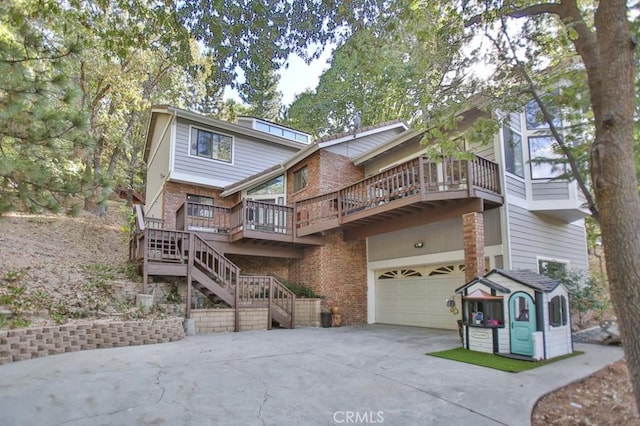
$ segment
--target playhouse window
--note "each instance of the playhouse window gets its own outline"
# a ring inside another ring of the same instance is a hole
[[[504,316],[503,301],[502,299],[498,300],[467,299],[463,301],[464,311],[464,323],[467,325],[477,327],[500,327],[504,326]]]
[[[552,327],[558,327],[568,325],[567,304],[566,299],[564,295],[560,295],[552,298],[549,303],[549,322]]]

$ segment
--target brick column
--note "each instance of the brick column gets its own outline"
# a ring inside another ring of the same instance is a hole
[[[479,212],[473,212],[462,215],[463,229],[463,239],[465,263],[465,281],[468,282],[478,276],[482,276],[485,274],[484,245],[484,227],[483,214]]]

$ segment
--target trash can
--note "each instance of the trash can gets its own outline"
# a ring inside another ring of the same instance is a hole
[[[321,325],[323,328],[327,328],[331,327],[332,319],[332,314],[329,312],[321,312]]]

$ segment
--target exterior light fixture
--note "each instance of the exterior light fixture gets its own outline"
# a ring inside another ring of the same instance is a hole
[[[423,247],[424,243],[422,242],[417,242],[414,244],[414,248],[418,249]]]

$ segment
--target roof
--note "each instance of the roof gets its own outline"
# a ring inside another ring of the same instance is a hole
[[[201,114],[168,105],[156,105],[151,107],[151,114],[145,142],[144,156],[144,160],[147,161],[151,147],[150,145],[152,133],[150,130],[154,127],[157,114],[168,114],[204,125],[217,128],[225,131],[240,134],[267,142],[301,150],[309,145],[308,144],[294,141],[286,138],[259,131],[251,128],[205,116]]]
[[[406,130],[396,137],[385,143],[371,149],[361,154],[353,159],[354,165],[358,166],[380,155],[387,153],[392,149],[405,143],[410,141],[421,140],[427,130]]]
[[[326,136],[315,141],[315,143],[323,147],[325,147],[342,142],[344,138],[365,136],[366,133],[376,133],[384,130],[396,128],[403,128],[408,131],[409,127],[405,120],[397,119],[394,120],[369,126]]]
[[[463,290],[477,283],[480,283],[490,288],[499,292],[506,293],[511,293],[510,289],[507,288],[484,277],[477,277],[455,290],[456,293],[462,293]]]
[[[229,185],[225,186],[221,196],[225,197],[263,183],[271,179],[284,172],[307,157],[325,147],[345,142],[344,135],[349,135],[348,141],[355,137],[362,137],[382,131],[395,128],[401,127],[406,129],[406,123],[401,120],[395,120],[388,122],[373,126],[369,126],[359,130],[357,134],[347,133],[343,133],[324,138],[308,145],[294,154],[285,161],[277,165],[248,177],[242,180]]]
[[[484,276],[487,277],[495,273],[536,290],[544,292],[549,292],[554,290],[560,283],[559,281],[555,280],[531,270],[520,269],[518,270],[512,270],[494,269]]]

